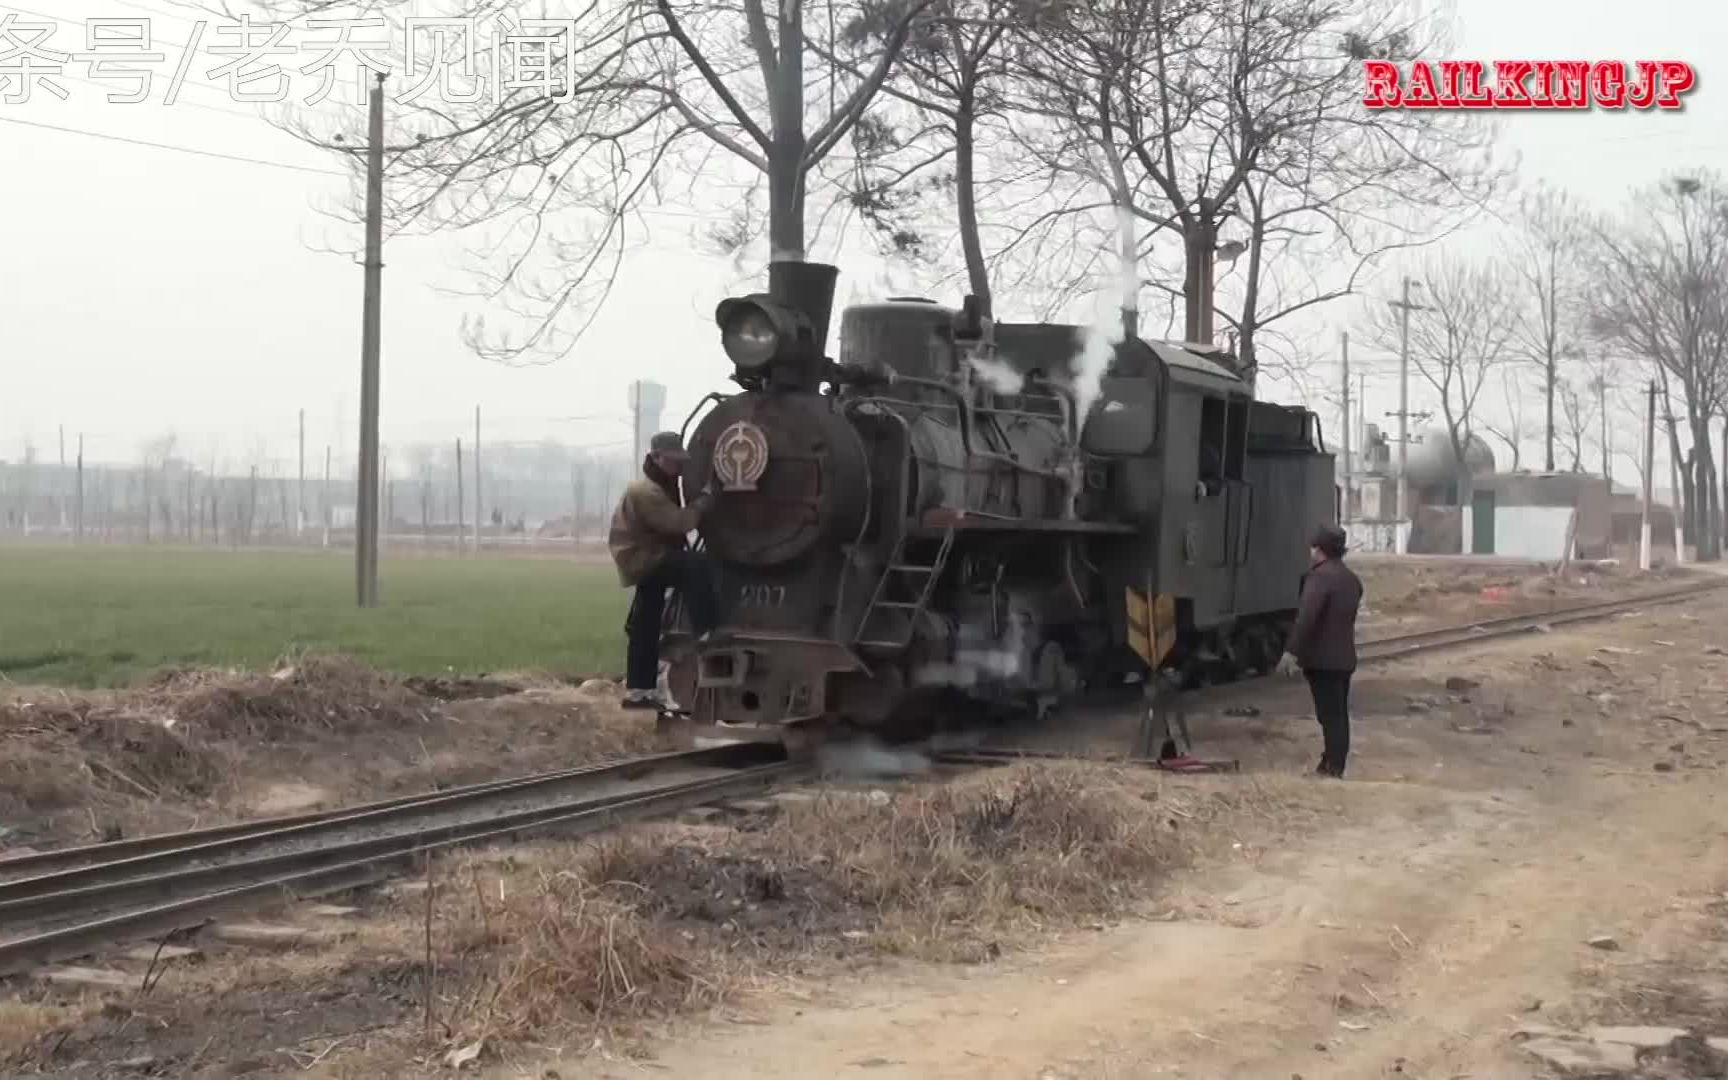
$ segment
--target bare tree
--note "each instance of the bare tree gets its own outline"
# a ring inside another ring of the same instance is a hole
[[[1224,316],[1239,340],[1239,363],[1250,374],[1258,367],[1257,343],[1264,328],[1280,319],[1353,292],[1365,267],[1383,252],[1432,240],[1447,211],[1479,205],[1499,175],[1485,155],[1492,132],[1479,118],[1424,110],[1364,111],[1361,106],[1361,61],[1368,58],[1406,60],[1444,46],[1438,33],[1389,0],[1265,0],[1251,4],[1212,0],[1171,34],[1155,19],[1150,57],[1162,92],[1125,116],[1141,178],[1182,237],[1185,337],[1210,341],[1214,311]],[[1212,294],[1214,254],[1240,251],[1243,270],[1228,308],[1217,306]],[[1288,270],[1304,254],[1310,277],[1281,271],[1277,297],[1269,295],[1274,262]],[[1218,229],[1233,217],[1246,233],[1221,249]]]
[[[929,195],[952,195],[954,227],[969,288],[987,314],[991,309],[992,291],[979,208],[980,192],[992,185],[992,178],[980,174],[994,140],[990,124],[1003,115],[1011,37],[1019,17],[1014,0],[949,0],[931,5],[910,27],[892,76],[883,84],[874,109],[860,117],[851,134],[853,153],[840,183],[848,205],[885,240],[887,252],[900,257],[927,258],[928,231],[909,224]],[[862,18],[853,25],[853,36],[869,35],[886,46],[899,25],[891,9],[882,9],[876,18]],[[826,63],[845,66],[847,59],[813,43],[812,50]]]
[[[1504,418],[1498,423],[1483,422],[1483,428],[1507,446],[1510,456],[1510,471],[1520,471],[1523,442],[1528,432],[1523,405],[1523,381],[1515,368],[1507,367],[1500,374],[1505,410]]]
[[[1560,410],[1562,425],[1560,432],[1565,438],[1565,447],[1571,458],[1569,470],[1577,474],[1583,471],[1582,462],[1586,439],[1594,424],[1595,412],[1595,394],[1582,390],[1575,380],[1562,379],[1555,385],[1555,394]]]
[[[567,356],[605,299],[647,207],[668,197],[674,180],[683,180],[683,199],[696,204],[737,175],[767,188],[767,237],[773,261],[801,261],[807,252],[806,199],[812,171],[847,137],[887,78],[911,23],[932,0],[791,0],[772,6],[753,0],[674,5],[670,0],[596,0],[582,9],[573,32],[550,23],[526,0],[464,0],[454,17],[505,17],[552,42],[554,69],[574,73],[551,84],[515,85],[467,103],[414,104],[393,119],[388,216],[394,229],[491,227],[488,247],[502,252],[501,265],[486,274],[484,295],[532,326],[523,339],[488,335],[483,320],[468,325],[469,340],[484,356],[516,362],[533,353]],[[301,118],[290,126],[310,142],[353,155],[353,141]],[[811,26],[845,66],[808,64]],[[284,14],[318,10],[327,0],[264,0]],[[372,9],[399,17],[408,0],[380,0]],[[888,27],[877,35],[857,32],[861,19]]]
[[[1594,229],[1591,303],[1596,313],[1590,327],[1601,339],[1657,364],[1664,384],[1678,391],[1693,444],[1685,460],[1690,510],[1687,521],[1701,561],[1720,557],[1720,508],[1710,424],[1723,399],[1728,371],[1728,189],[1714,173],[1672,177],[1637,194],[1618,220],[1599,222]],[[1678,454],[1677,437],[1670,446]]]
[[[177,442],[176,434],[169,432],[143,444],[141,456],[141,465],[144,509],[143,534],[146,543],[151,541],[153,521],[158,508],[164,513],[164,533],[172,533],[172,521],[169,502],[166,497],[167,467],[173,457]]]
[[[1517,327],[1517,342],[1521,358],[1537,366],[1542,373],[1545,411],[1544,458],[1547,471],[1555,470],[1556,408],[1562,361],[1574,354],[1583,331],[1580,318],[1584,287],[1580,276],[1588,232],[1587,223],[1579,207],[1564,191],[1542,187],[1520,203],[1520,228],[1509,263],[1522,285],[1526,302],[1520,312]]]
[[[1481,425],[1480,398],[1487,381],[1515,356],[1513,333],[1517,301],[1506,268],[1498,262],[1471,263],[1451,258],[1432,261],[1420,276],[1427,306],[1410,318],[1409,343],[1411,363],[1436,394],[1454,460],[1465,466],[1475,428]],[[1375,305],[1370,308],[1372,337],[1389,352],[1397,347],[1400,321],[1389,306]],[[1464,466],[1459,473],[1465,479],[1458,494],[1460,505],[1469,505],[1471,472]]]

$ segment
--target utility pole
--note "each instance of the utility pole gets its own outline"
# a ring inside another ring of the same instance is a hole
[[[1410,417],[1408,396],[1409,380],[1409,317],[1412,310],[1427,310],[1424,306],[1411,303],[1411,291],[1419,285],[1407,275],[1402,281],[1402,300],[1392,302],[1392,306],[1400,310],[1400,362],[1398,475],[1395,528],[1398,532],[1397,553],[1407,555],[1409,526],[1409,493],[1407,467],[1409,436],[1408,426]]]
[[[332,514],[331,497],[331,448],[327,443],[324,465],[324,474],[322,506],[322,546],[327,550],[330,543],[330,534]]]
[[[1602,472],[1612,491],[1612,479],[1610,431],[1606,406],[1606,391],[1608,387],[1605,375],[1593,379],[1593,387],[1597,392],[1601,434]]]
[[[572,521],[571,532],[574,547],[580,544],[580,529],[583,501],[582,468],[580,463],[572,463]]]
[[[1369,454],[1369,447],[1366,418],[1366,373],[1359,373],[1357,377],[1357,385],[1358,391],[1356,396],[1357,408],[1357,443],[1364,458],[1365,468]]]
[[[84,528],[84,468],[83,435],[79,434],[78,439],[76,474],[76,502],[75,506],[76,534],[77,540],[81,542],[83,538]]]
[[[641,428],[641,380],[632,383],[631,398],[633,439],[632,440],[632,454],[640,457],[644,451]]]
[[[1341,333],[1342,395],[1342,414],[1343,486],[1344,490],[1343,507],[1343,518],[1349,518],[1350,514],[1352,488],[1351,484],[1352,470],[1351,445],[1351,414],[1349,351],[1349,335],[1347,331]]]
[[[456,514],[457,518],[456,541],[456,548],[459,555],[463,553],[465,528],[464,517],[464,486],[462,441],[459,436],[456,440]]]
[[[295,533],[298,538],[303,534],[306,519],[305,510],[305,412],[302,408],[299,412],[298,479],[298,487],[296,503],[296,520]]]
[[[481,549],[481,524],[483,513],[482,479],[481,472],[481,407],[477,405],[475,411],[474,466],[475,515],[473,541],[475,555],[479,556]]]
[[[1649,398],[1645,430],[1643,508],[1640,539],[1640,569],[1648,572],[1652,567],[1652,518],[1656,400],[1657,390],[1656,383],[1652,379],[1648,391]]]
[[[58,427],[59,439],[59,463],[60,467],[55,486],[56,500],[58,507],[60,528],[64,531],[68,525],[65,500],[66,458],[64,424]]]
[[[1683,565],[1686,561],[1685,536],[1683,527],[1684,511],[1681,475],[1674,433],[1677,419],[1673,411],[1672,401],[1664,391],[1664,423],[1670,433],[1669,454],[1671,489],[1671,507],[1676,565]]]
[[[25,537],[30,536],[30,514],[32,494],[33,466],[35,452],[33,444],[26,443],[23,464],[22,531]]]
[[[356,586],[358,607],[378,607],[379,447],[381,309],[384,75],[378,74],[369,95],[362,345],[361,414],[356,520]]]

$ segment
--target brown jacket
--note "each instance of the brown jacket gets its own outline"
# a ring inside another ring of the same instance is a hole
[[[1364,590],[1361,581],[1340,559],[1328,559],[1310,570],[1304,577],[1299,611],[1285,651],[1293,656],[1304,670],[1353,671],[1357,665],[1355,624]]]
[[[634,587],[659,566],[669,552],[685,549],[688,533],[694,530],[712,499],[700,496],[687,507],[682,506],[655,482],[645,477],[638,477],[627,485],[610,525],[609,548],[624,587]]]

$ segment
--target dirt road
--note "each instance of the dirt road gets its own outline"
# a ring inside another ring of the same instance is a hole
[[[1257,717],[1197,719],[1194,732],[1208,754],[1235,754],[1250,768],[1244,777],[1183,780],[1198,788],[1264,784],[1271,810],[1202,865],[1173,881],[1151,918],[1078,936],[977,969],[901,967],[851,982],[774,988],[759,995],[751,1012],[716,1019],[664,1043],[650,1065],[584,1063],[572,1076],[674,1075],[717,1080],[785,1077],[952,1078],[1307,1077],[1512,1077],[1552,1075],[1512,1035],[1525,1024],[1581,1025],[1594,1019],[1693,1022],[1713,1017],[1728,1036],[1728,726],[1723,691],[1728,685],[1728,603],[1717,597],[1580,630],[1363,673],[1357,692],[1357,750],[1348,783],[1314,781],[1299,775],[1317,754],[1317,736],[1294,687]]]

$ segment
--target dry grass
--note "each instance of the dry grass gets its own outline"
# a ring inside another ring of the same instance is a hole
[[[98,839],[253,815],[254,795],[277,781],[316,781],[323,804],[369,800],[397,793],[662,750],[652,725],[616,709],[609,683],[593,693],[532,675],[473,683],[391,679],[343,656],[294,655],[266,674],[189,669],[163,671],[134,690],[73,692],[56,689],[6,687],[0,694],[0,824],[25,829],[25,841]]]
[[[178,674],[158,683],[158,693],[170,703],[176,718],[206,738],[234,738],[274,743],[309,735],[346,735],[412,726],[425,720],[425,697],[346,656],[304,655],[288,658],[271,673],[214,679],[205,673]]]
[[[759,973],[819,973],[841,962],[884,956],[971,963],[991,959],[1044,931],[1085,924],[1125,913],[1159,887],[1166,871],[1194,853],[1189,827],[1239,810],[1234,797],[1184,795],[1153,775],[1070,764],[1039,764],[905,790],[886,800],[831,793],[806,803],[789,803],[780,815],[754,828],[652,826],[594,843],[547,848],[538,858],[466,859],[441,876],[440,936],[453,964],[470,975],[467,998],[448,1022],[469,1036],[500,1040],[627,1037],[647,1022],[712,1006],[734,995]]]
[[[173,972],[149,1000],[82,1016],[18,999],[0,1017],[0,1065],[73,1066],[69,1075],[106,1078],[108,1064],[150,1054],[164,1076],[266,1059],[320,1077],[419,1075],[441,1070],[448,1051],[482,1039],[489,1055],[532,1054],[534,1045],[590,1046],[597,1039],[627,1052],[666,1020],[734,1002],[784,977],[821,977],[887,958],[979,963],[1040,940],[1052,931],[1094,926],[1132,911],[1164,886],[1170,868],[1309,810],[1292,789],[1232,778],[1225,784],[1080,763],[1035,763],[870,794],[831,792],[726,825],[653,824],[582,842],[554,842],[456,854],[433,864],[431,899],[412,891],[377,897],[341,947],[267,956],[222,952]]]
[[[18,1000],[0,1000],[0,1061],[10,1060],[49,1034],[82,1020],[93,1012],[95,1008],[81,1004],[59,1004]]]

